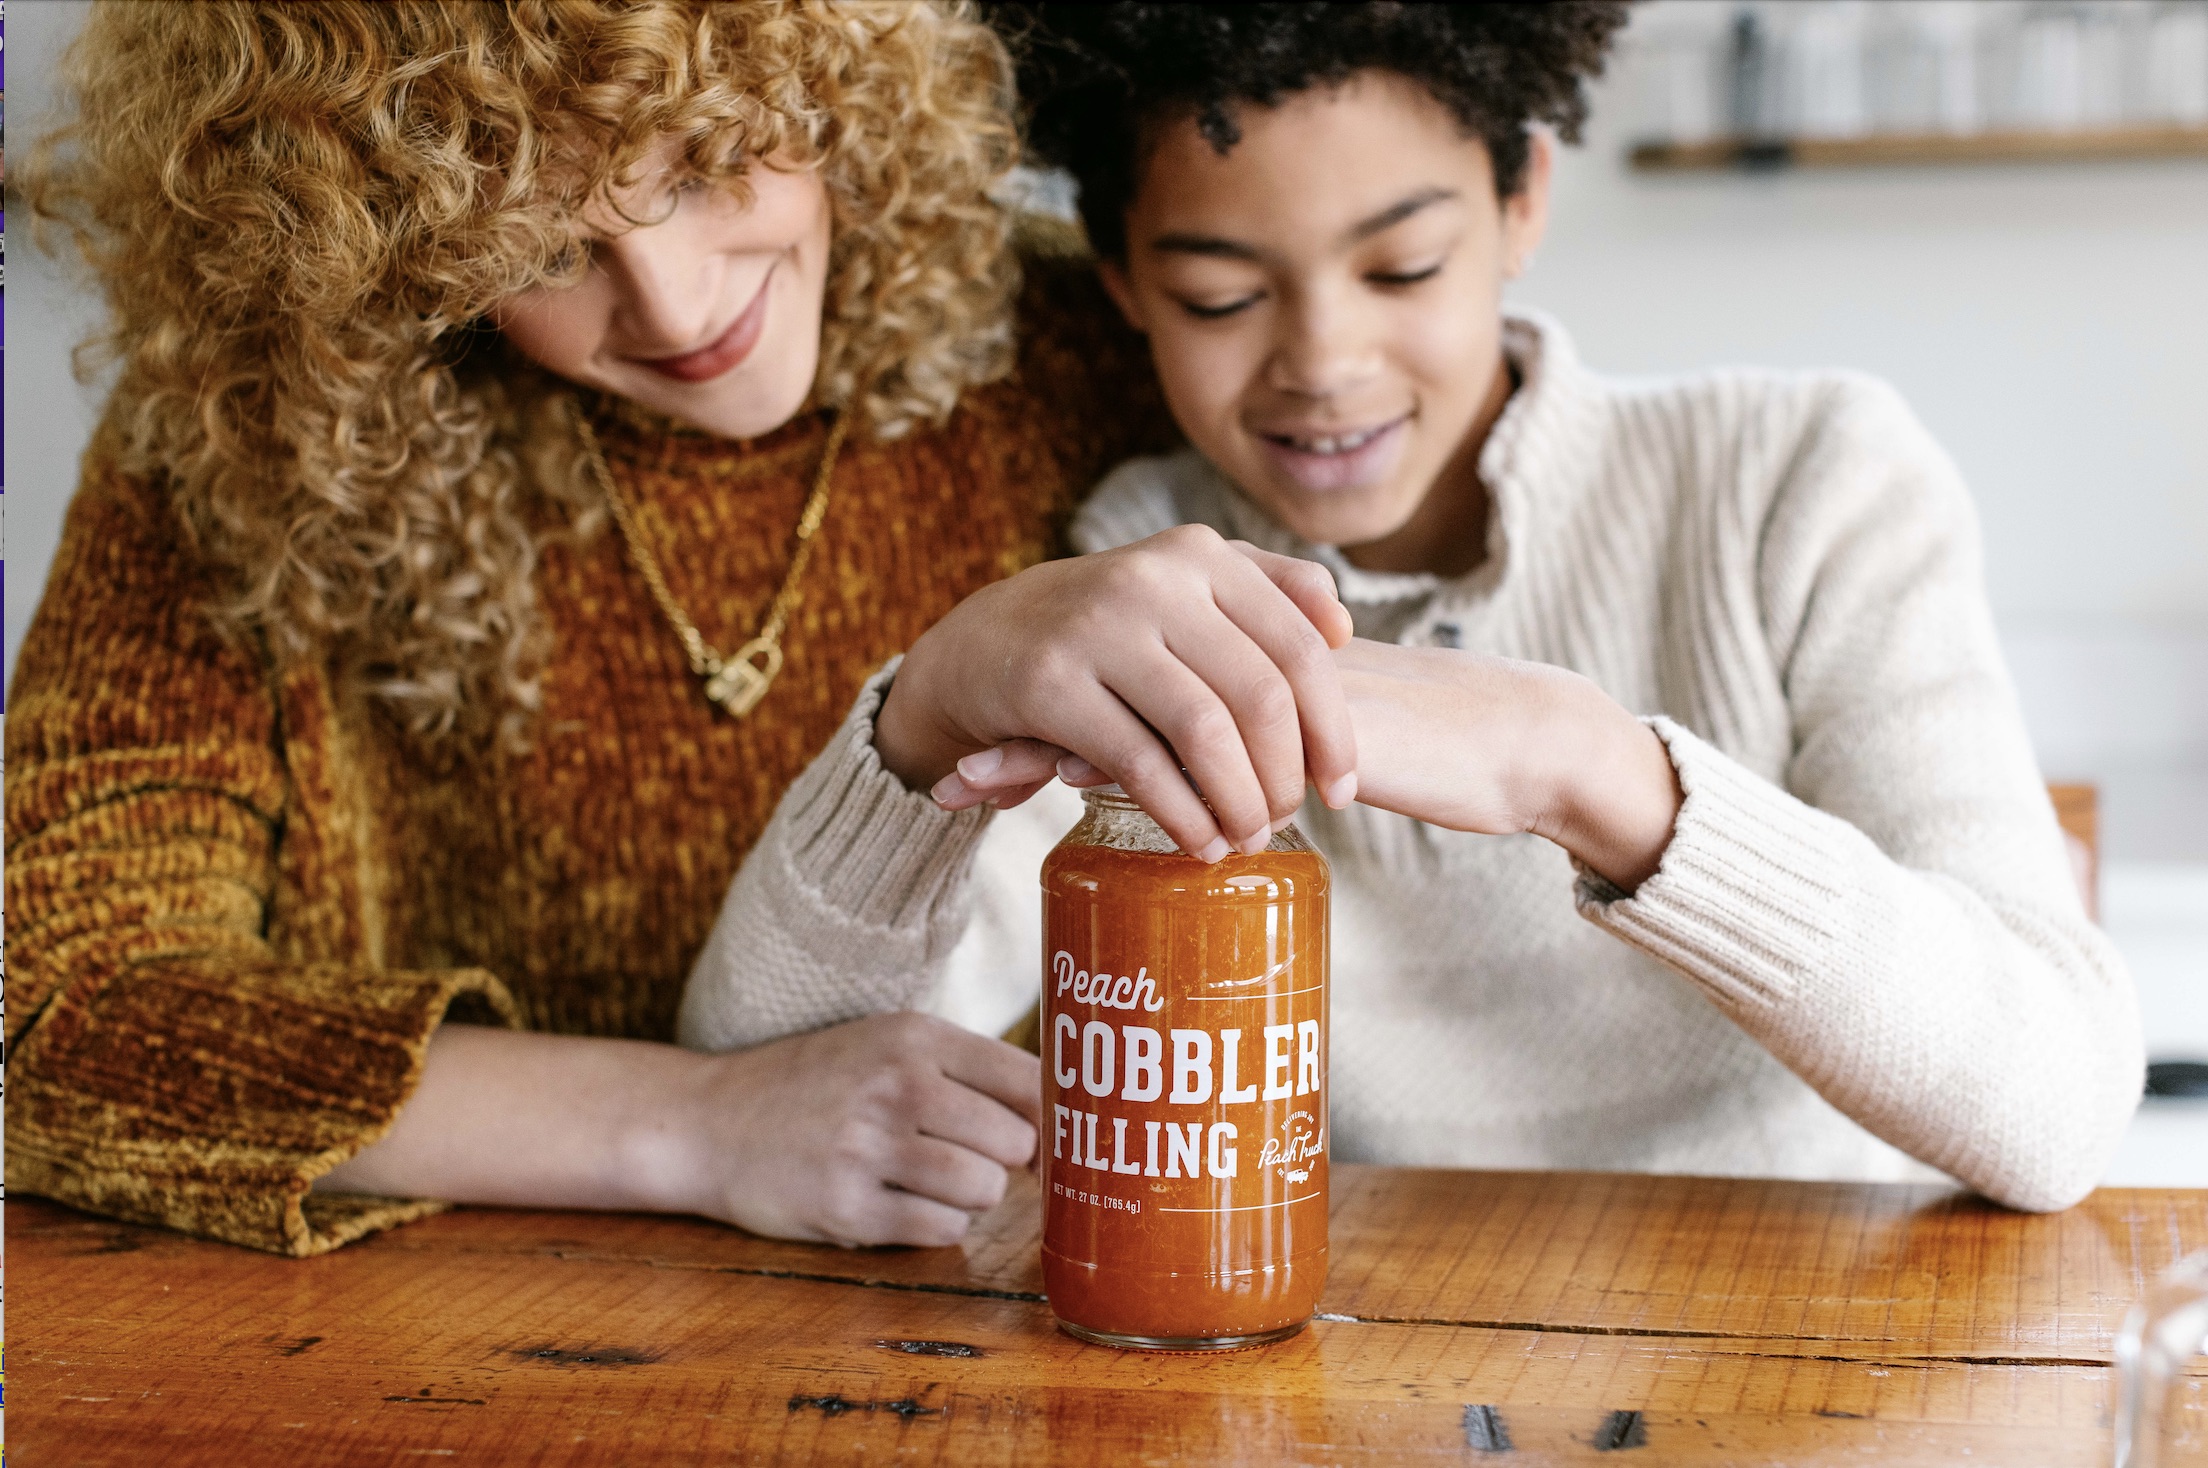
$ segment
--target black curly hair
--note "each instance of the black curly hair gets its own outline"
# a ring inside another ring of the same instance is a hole
[[[1123,216],[1138,180],[1146,129],[1163,117],[1193,115],[1203,136],[1223,155],[1238,142],[1237,104],[1271,105],[1308,87],[1336,85],[1368,67],[1394,71],[1424,85],[1489,151],[1499,195],[1510,196],[1522,185],[1528,153],[1527,126],[1543,121],[1574,142],[1588,110],[1582,83],[1601,72],[1606,49],[1626,20],[1627,3],[1580,0],[1510,4],[1434,3],[1370,0],[1365,3],[1020,3],[1004,0],[988,10],[1019,58],[1019,85],[1029,111],[1029,142],[1038,161],[1067,169],[1080,185],[1079,208],[1092,248],[1106,260],[1124,255]]]

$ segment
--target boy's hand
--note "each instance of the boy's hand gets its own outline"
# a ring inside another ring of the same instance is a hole
[[[1668,753],[1657,736],[1589,679],[1553,666],[1440,649],[1411,647],[1356,640],[1334,655],[1358,736],[1361,801],[1440,826],[1489,834],[1536,833],[1554,842],[1628,892],[1656,871],[1683,797]]]
[[[1556,842],[1621,888],[1631,891],[1657,869],[1682,799],[1675,773],[1660,739],[1588,679],[1552,666],[1452,651],[1354,640],[1333,654],[1360,751],[1358,800],[1448,828],[1491,834],[1533,832]],[[1071,785],[1098,784],[1104,777],[1055,748],[1022,741],[961,762],[959,804],[1017,805],[1055,774]]]
[[[1224,540],[1205,527],[1182,526],[1112,552],[1047,563],[976,592],[914,644],[877,718],[875,744],[884,765],[915,789],[943,786],[947,804],[958,804],[969,785],[962,759],[980,781],[1032,793],[1066,752],[1122,785],[1186,852],[1214,861],[1236,848],[1254,852],[1300,805],[1309,782],[1337,809],[1356,796],[1358,752],[1331,649],[1349,641],[1351,624],[1323,567]]]

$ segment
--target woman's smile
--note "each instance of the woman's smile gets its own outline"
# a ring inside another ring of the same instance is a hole
[[[493,319],[524,356],[570,380],[630,398],[643,406],[729,438],[749,438],[783,425],[802,408],[815,383],[832,217],[818,168],[765,160],[745,171],[742,188],[670,185],[681,164],[673,142],[663,143],[635,178],[577,222],[591,245],[591,266],[576,282],[531,288],[498,304]]]
[[[762,337],[768,314],[770,289],[776,272],[771,265],[752,300],[717,338],[704,347],[673,356],[656,358],[630,357],[626,360],[678,381],[693,383],[708,381],[734,368],[749,356]]]

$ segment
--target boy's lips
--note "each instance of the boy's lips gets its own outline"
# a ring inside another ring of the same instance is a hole
[[[678,381],[693,383],[707,381],[728,371],[746,359],[763,335],[773,271],[771,267],[753,299],[719,337],[705,347],[675,356],[659,358],[629,358],[636,364]]]
[[[1388,422],[1360,429],[1321,434],[1260,432],[1256,435],[1273,462],[1302,489],[1314,493],[1340,491],[1367,486],[1386,478],[1400,456],[1409,414]]]

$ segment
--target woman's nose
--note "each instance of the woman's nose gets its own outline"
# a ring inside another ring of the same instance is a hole
[[[617,291],[616,324],[628,354],[643,355],[677,353],[701,346],[717,303],[717,293],[709,287],[713,256],[675,220],[635,228],[602,244]]]

